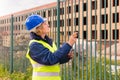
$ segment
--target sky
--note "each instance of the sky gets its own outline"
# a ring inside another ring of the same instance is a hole
[[[16,12],[17,12],[28,9],[43,5],[54,2],[58,1],[56,0],[0,0],[0,16],[2,16]]]

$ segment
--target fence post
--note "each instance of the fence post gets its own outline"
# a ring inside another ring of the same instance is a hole
[[[59,49],[60,45],[60,0],[57,0],[57,46]]]
[[[10,73],[13,73],[13,15],[11,15],[11,23],[10,32],[11,30],[10,37],[11,35],[10,42],[11,42],[10,45]]]

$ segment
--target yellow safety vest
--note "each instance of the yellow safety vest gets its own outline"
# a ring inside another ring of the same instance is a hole
[[[46,65],[40,64],[33,60],[29,55],[29,48],[26,55],[26,56],[30,61],[32,65],[33,69],[32,80],[61,80],[60,76],[59,72],[60,74],[60,65],[58,64],[48,66]],[[41,44],[45,47],[49,49],[51,52],[55,52],[57,49],[56,45],[54,44],[56,43],[51,44],[53,45],[51,46],[47,43],[41,40],[31,40],[29,44],[29,47],[32,42],[37,42]]]

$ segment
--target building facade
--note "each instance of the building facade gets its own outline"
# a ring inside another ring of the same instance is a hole
[[[79,31],[81,40],[82,39],[88,39],[88,41],[94,40],[99,41],[105,41],[103,40],[110,41],[111,39],[111,42],[117,40],[118,43],[120,40],[120,27],[119,20],[120,22],[119,13],[120,1],[118,0],[111,0],[111,2],[108,0],[67,0],[65,1],[60,2],[60,36],[61,42],[66,41],[68,38],[69,40],[69,35],[75,31]],[[11,14],[3,16],[0,17],[0,32],[1,30],[0,38],[2,39],[0,39],[4,46],[10,47],[10,35],[11,19],[11,15],[13,15],[14,23],[13,21],[14,29],[14,38],[19,35],[21,34],[28,35],[28,33],[30,32],[26,31],[24,23],[27,17],[32,14],[39,14],[44,17],[46,17],[51,28],[51,31],[49,35],[56,40],[57,26],[57,4],[56,2],[45,5],[36,7],[31,9],[25,10]]]

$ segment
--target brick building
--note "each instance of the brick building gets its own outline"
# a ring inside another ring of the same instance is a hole
[[[105,41],[110,41],[108,40],[114,41],[116,36],[117,42],[119,42],[120,40],[120,32],[119,17],[119,13],[120,1],[118,0],[117,0],[117,4],[115,4],[115,0],[110,0],[113,2],[111,2],[108,0],[92,0],[92,3],[91,0],[85,0],[82,3],[82,0],[66,0],[66,2],[61,2],[60,5],[60,29],[61,41],[65,41],[67,39],[70,34],[76,30],[80,32],[80,38],[87,39],[88,36],[88,40],[95,40],[95,38],[98,42],[101,38],[102,41],[107,40]],[[56,34],[53,34],[57,32],[56,30],[57,22],[57,3],[55,2],[53,3],[52,3],[41,6],[36,7],[31,9],[25,10],[18,12],[10,14],[3,16],[0,17],[0,33],[1,31],[0,38],[2,39],[0,39],[4,46],[10,46],[10,37],[11,15],[13,15],[14,19],[14,37],[21,34],[27,34],[28,32],[26,31],[24,23],[27,17],[32,14],[39,14],[43,16],[44,17],[48,18],[48,22],[51,27],[51,32],[49,35],[55,39],[56,39]],[[66,36],[66,38],[63,37]],[[86,2],[88,1],[88,3]]]

